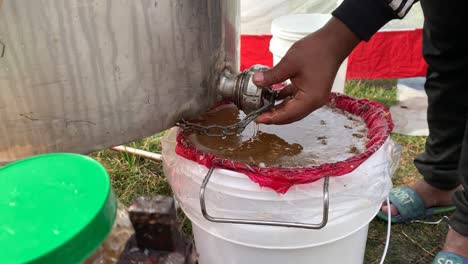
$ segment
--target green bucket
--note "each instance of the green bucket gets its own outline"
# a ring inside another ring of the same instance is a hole
[[[115,219],[117,203],[107,172],[97,161],[85,156],[74,154],[64,154],[60,153],[37,156],[10,164],[0,169],[0,264],[32,263],[49,264],[53,263],[66,264],[81,263],[99,247],[111,230]]]

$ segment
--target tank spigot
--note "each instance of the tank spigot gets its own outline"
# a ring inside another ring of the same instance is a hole
[[[255,120],[258,116],[274,107],[276,99],[278,98],[279,92],[275,92],[268,88],[259,87],[254,84],[252,78],[255,73],[269,68],[261,65],[256,65],[238,75],[233,74],[227,70],[220,76],[218,86],[218,91],[222,99],[231,101],[241,110],[246,114],[239,122],[227,126],[217,125],[213,125],[203,126],[199,124],[189,122],[185,120],[180,121],[175,125],[184,130],[191,130],[209,136],[217,136],[221,137],[237,135],[243,132],[248,125]]]
[[[257,72],[263,71],[268,69],[268,67],[261,65],[255,65],[250,68],[237,75],[235,75],[226,70],[223,74],[220,79],[218,90],[223,99],[231,101],[241,110],[248,114],[263,107],[270,99],[272,95],[271,90],[256,86],[253,82],[252,77]]]

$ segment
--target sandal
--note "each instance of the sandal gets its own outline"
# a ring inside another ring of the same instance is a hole
[[[457,254],[446,251],[440,251],[436,256],[432,263],[433,264],[468,264],[468,259],[461,256]]]
[[[393,216],[391,218],[391,223],[401,223],[410,222],[415,220],[419,220],[426,217],[439,214],[451,212],[455,210],[455,206],[442,206],[427,208],[425,208],[424,204],[421,198],[417,192],[410,188],[406,187],[398,187],[392,189],[389,197],[391,204],[395,205],[399,212],[399,215]],[[382,220],[388,221],[388,217],[386,213],[379,211],[377,215]]]

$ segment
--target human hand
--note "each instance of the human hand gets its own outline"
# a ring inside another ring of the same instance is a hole
[[[344,24],[336,18],[332,18],[323,28],[316,32],[311,34],[295,43],[277,65],[267,71],[256,73],[253,77],[253,82],[260,87],[269,87],[283,82],[289,79],[292,82],[281,90],[279,99],[284,99],[283,102],[276,106],[270,111],[259,116],[256,121],[258,123],[271,124],[288,124],[302,119],[315,110],[326,104],[337,72],[343,61],[361,40]]]

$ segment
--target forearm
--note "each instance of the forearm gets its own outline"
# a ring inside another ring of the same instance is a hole
[[[334,57],[340,62],[344,60],[361,41],[360,37],[356,34],[346,25],[340,20],[336,18],[333,18],[317,33],[322,35],[324,41],[332,52]]]
[[[408,12],[413,4],[419,0],[345,0],[336,10],[332,12],[333,16],[340,20],[353,32],[362,40],[366,41],[382,27],[392,19],[403,18]]]

